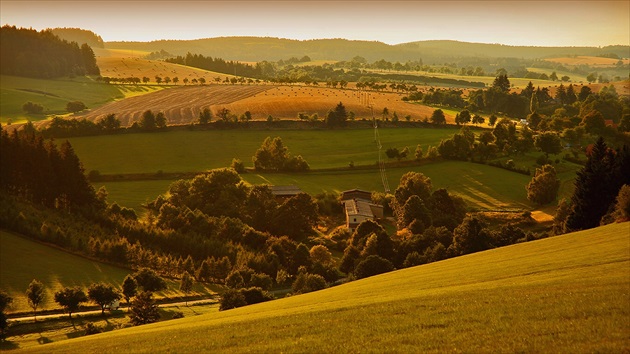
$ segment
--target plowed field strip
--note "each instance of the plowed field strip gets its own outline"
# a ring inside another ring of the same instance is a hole
[[[163,90],[158,92],[111,103],[86,113],[82,117],[95,121],[109,114],[114,113],[123,126],[127,126],[138,120],[144,111],[149,110],[156,112],[163,111],[171,124],[188,123],[195,120],[202,109],[215,105],[226,105],[255,95],[273,88],[269,86],[232,86],[210,85],[208,86],[192,86]]]

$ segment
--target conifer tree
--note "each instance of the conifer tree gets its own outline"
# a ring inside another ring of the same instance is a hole
[[[606,214],[618,191],[611,195],[611,178],[612,167],[614,163],[614,153],[609,149],[601,136],[594,145],[586,164],[577,174],[574,193],[571,199],[572,209],[567,218],[565,225],[565,232],[587,229],[598,226],[602,217]]]

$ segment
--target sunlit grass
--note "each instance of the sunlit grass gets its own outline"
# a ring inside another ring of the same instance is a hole
[[[629,350],[628,335],[630,331],[630,279],[627,272],[630,262],[630,223],[623,223],[524,244],[510,246],[372,277],[321,291],[227,311],[116,331],[47,345],[46,352],[112,352],[121,350],[139,352],[173,351],[182,352],[214,351],[251,352],[555,352],[623,352]]]

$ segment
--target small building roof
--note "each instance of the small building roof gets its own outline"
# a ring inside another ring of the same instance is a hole
[[[349,216],[363,216],[373,218],[374,216],[369,202],[363,200],[352,199],[344,201],[344,205],[346,210],[346,214]]]
[[[270,186],[271,191],[274,196],[293,196],[303,192],[298,186],[294,185],[284,185],[280,186]]]
[[[357,189],[353,189],[351,190],[347,190],[342,192],[342,194],[341,199],[344,200],[355,199],[359,198],[367,200],[371,200],[371,192],[363,190]]]

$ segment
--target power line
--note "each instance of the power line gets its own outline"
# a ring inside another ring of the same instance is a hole
[[[367,105],[371,110],[373,120],[374,132],[374,140],[376,144],[378,151],[378,159],[379,171],[381,179],[385,193],[390,193],[390,189],[385,168],[385,164],[382,155],[382,145],[380,140],[380,136],[378,132],[378,124],[375,118],[373,110],[373,105],[369,101],[369,95],[370,94],[366,93],[366,99]]]

